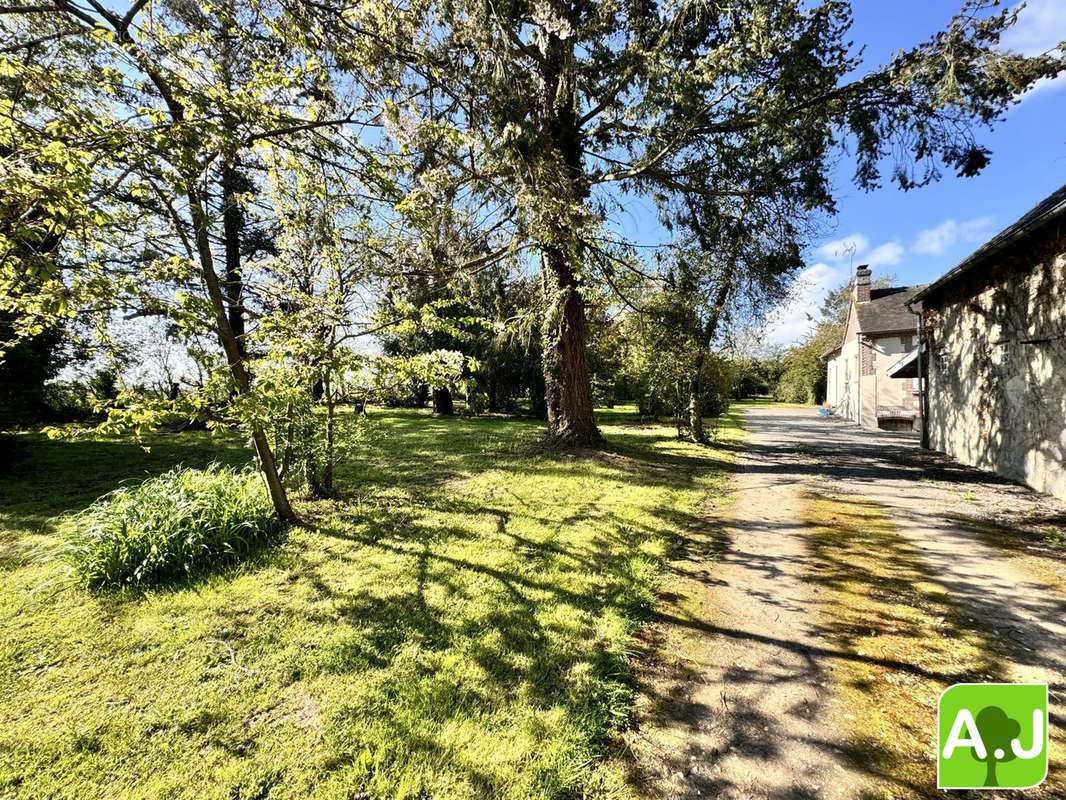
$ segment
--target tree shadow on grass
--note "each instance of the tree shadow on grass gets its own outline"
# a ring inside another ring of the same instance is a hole
[[[29,532],[40,530],[55,516],[83,509],[99,497],[126,483],[138,482],[181,465],[200,468],[214,462],[237,466],[251,462],[251,453],[232,436],[212,436],[206,433],[157,434],[145,437],[143,444],[116,439],[72,440],[53,440],[39,433],[11,435],[24,455],[9,469],[0,484],[0,503],[5,528]]]
[[[454,715],[485,715],[486,724],[500,724],[515,703],[564,720],[581,730],[583,768],[571,763],[569,770],[580,776],[605,749],[604,735],[627,721],[634,687],[628,664],[632,628],[651,615],[658,558],[641,549],[654,540],[672,546],[698,518],[665,502],[661,489],[690,487],[692,470],[715,469],[717,459],[679,457],[638,439],[623,446],[624,455],[606,459],[599,453],[531,455],[507,446],[491,449],[497,422],[485,426],[484,448],[431,448],[420,425],[411,423],[379,446],[378,459],[401,452],[405,469],[346,472],[345,481],[360,477],[359,503],[339,503],[314,523],[313,534],[331,540],[329,559],[308,560],[293,569],[310,576],[321,628],[341,626],[345,632],[309,650],[296,672],[305,678],[324,674],[386,681],[389,708],[364,708],[342,725],[366,724],[381,713],[399,750],[421,747],[414,719],[427,719],[446,726]],[[596,477],[609,481],[561,510],[561,499],[543,500],[530,488],[557,479]],[[470,495],[450,481],[491,469],[496,475]],[[659,488],[617,505],[617,483]],[[466,435],[480,423],[464,420],[453,427]],[[565,787],[564,794],[580,791],[580,781]],[[356,756],[346,745],[340,764]],[[449,690],[433,689],[441,680],[451,681]],[[497,777],[469,779],[490,781],[498,795]],[[614,493],[602,504],[598,492]]]
[[[623,439],[622,452],[605,461],[601,454],[532,456],[527,445],[540,437],[539,423],[465,419],[438,421],[425,415],[396,412],[387,421],[388,433],[368,448],[365,459],[337,469],[342,498],[300,505],[311,525],[292,533],[292,546],[267,549],[239,565],[182,584],[193,591],[244,574],[261,583],[263,595],[245,601],[224,591],[208,605],[212,636],[235,643],[242,667],[258,667],[257,680],[325,686],[346,699],[322,710],[333,770],[356,776],[356,791],[398,779],[411,759],[456,776],[482,796],[516,795],[515,781],[554,796],[580,796],[605,749],[604,735],[627,720],[633,688],[627,665],[629,633],[647,615],[662,550],[644,546],[669,542],[695,518],[672,505],[669,490],[692,488],[691,471],[715,468],[715,461],[656,450],[666,443]],[[156,443],[148,455],[132,444],[101,442],[102,449],[73,450],[84,471],[94,458],[113,465],[76,491],[53,498],[49,510],[22,508],[22,524],[79,508],[120,482],[196,460],[180,447],[164,455]],[[548,747],[526,747],[520,760],[496,767],[464,749],[462,736],[478,736],[486,752],[497,733],[502,742],[529,738]],[[22,480],[44,492],[65,469],[63,451],[82,443],[61,442],[54,453],[38,454],[37,472]],[[222,459],[214,443],[203,447],[203,462]],[[270,604],[270,626],[258,624],[265,603]],[[567,508],[567,491],[584,492]],[[554,496],[542,495],[542,484],[552,483]],[[248,452],[233,446],[234,458]]]
[[[513,706],[560,718],[584,731],[585,740],[576,751],[583,760],[597,751],[599,736],[624,720],[631,688],[623,650],[608,650],[595,628],[605,613],[628,614],[624,593],[608,579],[596,581],[584,592],[560,570],[544,567],[562,556],[557,547],[528,545],[502,561],[498,552],[473,552],[466,558],[454,551],[473,539],[464,528],[431,528],[415,522],[387,537],[350,537],[343,519],[320,533],[350,542],[355,548],[335,555],[334,563],[316,567],[313,585],[320,605],[330,610],[321,620],[322,627],[338,625],[337,614],[345,632],[319,647],[305,659],[299,677],[310,678],[323,674],[380,682],[383,702],[341,713],[331,722],[341,767],[358,757],[359,746],[339,733],[345,728],[387,730],[393,758],[431,759],[437,756],[435,733],[472,716],[505,731]],[[390,554],[399,562],[400,574],[385,583],[358,587],[337,578],[348,569],[356,569],[368,550]],[[498,796],[505,790],[501,775],[481,771],[452,753],[447,769],[459,771],[486,796]],[[582,571],[594,570],[597,559],[593,554]],[[550,769],[564,775],[565,764],[552,764]],[[566,788],[568,792],[579,791],[579,782]],[[506,526],[506,514],[499,514],[500,524]]]

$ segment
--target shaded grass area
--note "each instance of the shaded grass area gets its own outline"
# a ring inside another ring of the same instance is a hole
[[[83,509],[103,493],[124,484],[132,484],[167,471],[178,465],[201,468],[213,462],[236,466],[251,463],[252,455],[233,434],[226,433],[201,432],[147,435],[140,444],[114,437],[55,441],[37,433],[0,434],[0,538],[0,549],[17,537],[25,544],[27,536],[33,536],[54,516]]]
[[[544,431],[537,422],[493,419],[439,419],[414,411],[375,411],[384,433],[361,459],[338,469],[339,499],[298,504],[310,526],[291,531],[282,546],[240,566],[171,589],[129,598],[44,588],[56,566],[24,557],[27,543],[46,541],[55,533],[48,517],[77,510],[121,481],[196,460],[238,462],[248,457],[236,444],[190,433],[153,443],[150,453],[118,442],[54,443],[29,435],[25,465],[0,491],[10,555],[0,598],[0,795],[17,797],[378,798],[510,798],[625,797],[631,793],[609,739],[629,717],[633,690],[627,664],[635,628],[650,614],[666,557],[695,522],[707,493],[722,490],[734,426],[723,425],[722,449],[680,443],[669,427],[635,424],[634,412],[619,408],[599,414],[610,449],[603,453],[545,454],[536,445]]]
[[[849,757],[881,785],[869,797],[943,798],[936,788],[935,748],[931,743],[939,694],[953,683],[1005,680],[1004,649],[994,636],[968,617],[943,589],[934,583],[920,555],[895,529],[879,507],[858,497],[807,495],[805,517],[811,527],[812,581],[821,588],[820,627],[843,650],[862,659],[835,659],[832,670],[839,721],[848,734]]]

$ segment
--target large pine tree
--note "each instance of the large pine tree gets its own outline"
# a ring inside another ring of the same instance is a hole
[[[604,0],[452,0],[446,3],[405,5],[371,4],[336,16],[351,42],[372,43],[400,69],[392,75],[409,97],[402,113],[436,135],[447,125],[465,142],[455,160],[466,182],[505,199],[518,236],[538,250],[544,297],[544,361],[550,437],[559,444],[594,445],[600,438],[594,422],[585,348],[586,296],[610,258],[595,258],[614,209],[624,208],[624,195],[636,193],[652,200],[666,226],[716,230],[722,209],[769,199],[803,210],[832,210],[829,162],[847,144],[856,161],[856,183],[867,190],[877,187],[885,170],[905,190],[937,178],[942,167],[973,176],[989,159],[972,132],[994,121],[1026,87],[1063,69],[1061,57],[1026,58],[996,49],[1001,33],[1014,22],[1012,12],[993,13],[989,2],[969,2],[941,33],[865,73],[848,37],[852,14],[848,1],[752,0],[617,3]]]

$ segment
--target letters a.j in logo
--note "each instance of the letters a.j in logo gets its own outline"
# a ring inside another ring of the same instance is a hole
[[[954,789],[1031,788],[1041,783],[1046,777],[1048,768],[1048,692],[1046,684],[956,684],[944,691],[938,703],[938,789]]]

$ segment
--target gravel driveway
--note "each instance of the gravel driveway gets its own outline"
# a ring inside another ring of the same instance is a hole
[[[646,660],[636,731],[630,740],[642,784],[651,796],[741,798],[944,797],[931,786],[904,782],[856,763],[840,723],[840,694],[832,679],[834,663],[856,656],[843,652],[818,617],[821,589],[810,579],[813,563],[810,522],[803,511],[811,496],[857,497],[877,508],[918,555],[928,575],[1002,649],[1002,673],[1007,680],[1049,683],[1052,693],[1052,773],[1066,749],[1063,730],[1066,671],[1066,574],[1060,552],[1037,534],[1066,523],[1066,508],[1050,498],[919,449],[916,435],[865,431],[847,422],[819,415],[815,410],[769,407],[750,408],[743,419],[748,435],[739,456],[733,499],[726,509],[705,509],[706,526],[684,548],[664,597],[664,608],[649,637],[652,656]],[[1026,796],[1057,797],[1062,785],[1056,781]],[[898,664],[899,669],[922,672],[922,665]]]

